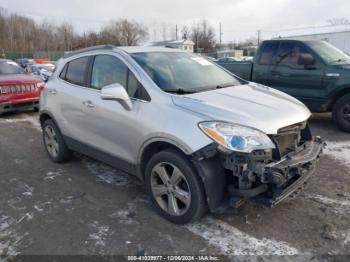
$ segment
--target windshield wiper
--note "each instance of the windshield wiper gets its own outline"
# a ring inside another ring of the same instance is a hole
[[[340,62],[345,62],[349,60],[343,58],[339,58],[339,59],[334,60],[329,63],[333,63]]]
[[[164,90],[165,92],[179,94],[191,94],[196,93],[195,91],[191,91],[185,90],[181,88],[173,90]]]
[[[234,83],[224,83],[226,84],[221,84],[216,86],[215,89],[220,89],[229,87],[234,86]]]

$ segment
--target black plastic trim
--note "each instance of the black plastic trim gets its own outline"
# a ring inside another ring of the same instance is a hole
[[[72,150],[91,157],[95,159],[105,163],[113,167],[121,170],[127,173],[135,176],[138,177],[137,174],[136,169],[136,165],[133,164],[125,160],[109,154],[93,147],[85,144],[77,140],[67,136],[63,135],[65,143],[67,144],[68,148]]]
[[[226,178],[224,170],[219,154],[217,154],[217,144],[213,143],[193,153],[191,159],[194,166],[197,172],[201,178],[203,182],[207,199],[208,204],[210,211],[214,212],[218,210],[222,205],[225,197]]]

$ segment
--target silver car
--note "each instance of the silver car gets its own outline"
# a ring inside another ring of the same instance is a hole
[[[301,102],[286,94],[268,87],[242,80],[214,63],[199,56],[175,49],[152,47],[115,47],[107,45],[85,49],[67,54],[57,62],[57,68],[43,90],[40,101],[40,119],[43,131],[43,141],[49,157],[57,163],[71,159],[73,150],[89,156],[136,176],[144,183],[156,211],[171,222],[181,224],[198,219],[207,212],[218,212],[229,206],[238,208],[246,199],[271,206],[275,205],[299,192],[313,173],[323,146],[321,139],[312,137],[307,122],[311,113]]]

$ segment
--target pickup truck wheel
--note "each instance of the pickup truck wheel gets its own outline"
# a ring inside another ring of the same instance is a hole
[[[174,223],[179,224],[184,224],[198,219],[203,216],[207,209],[204,190],[200,179],[193,169],[190,163],[186,157],[180,153],[174,150],[166,150],[158,153],[153,156],[147,165],[145,176],[147,192],[151,198],[152,204],[155,209],[161,216]]]
[[[52,120],[46,120],[42,126],[43,132],[42,131],[43,136],[43,140],[45,147],[47,153],[51,160],[58,163],[66,161],[72,158],[72,151],[69,150],[65,143],[61,134],[59,130],[55,124]]]
[[[344,96],[337,100],[335,104],[333,109],[332,116],[334,121],[338,127],[340,129],[347,132],[350,132],[350,94]]]

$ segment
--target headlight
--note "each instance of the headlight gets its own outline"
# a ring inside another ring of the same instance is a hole
[[[211,121],[209,122],[203,122],[199,123],[199,126],[202,131],[213,140],[225,148],[230,150],[239,152],[250,153],[255,150],[262,149],[270,149],[275,148],[274,144],[267,135],[260,131],[256,129],[239,125],[236,124],[216,121]]]

